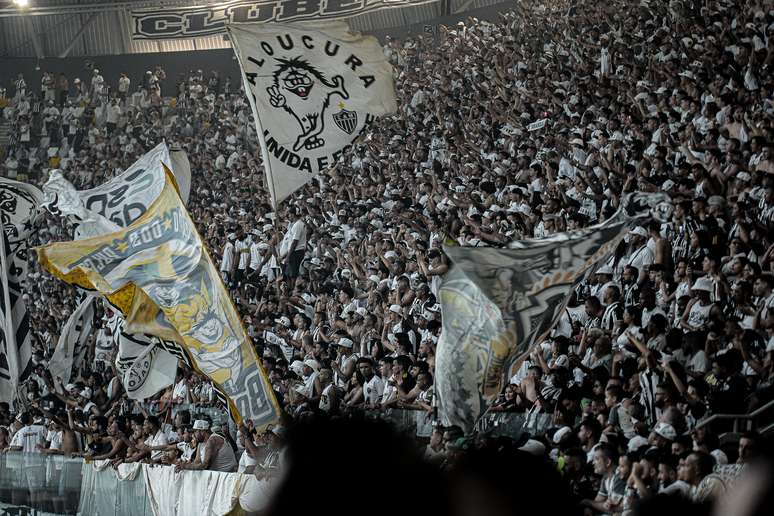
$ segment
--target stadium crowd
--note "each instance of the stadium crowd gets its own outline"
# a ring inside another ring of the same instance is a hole
[[[81,190],[113,178],[163,138],[187,151],[194,175],[189,208],[230,289],[288,420],[415,409],[417,434],[429,458],[448,468],[481,442],[457,429],[434,426],[433,377],[441,320],[438,287],[449,266],[441,245],[500,246],[517,239],[546,236],[598,223],[613,214],[625,192],[666,192],[673,202],[660,207],[666,220],[633,228],[613,258],[577,289],[551,336],[531,352],[490,411],[548,415],[549,423],[520,444],[521,449],[553,460],[587,514],[630,514],[640,500],[661,493],[679,493],[696,502],[713,501],[764,445],[758,433],[743,434],[734,448],[720,446],[723,423],[701,424],[711,414],[751,412],[772,399],[774,372],[774,158],[771,151],[774,132],[774,11],[765,1],[522,2],[495,22],[472,19],[431,36],[387,41],[383,49],[394,66],[400,113],[377,121],[368,137],[347,151],[329,173],[303,188],[273,213],[263,182],[260,153],[244,92],[214,72],[193,71],[172,90],[160,66],[135,85],[124,74],[111,89],[96,68],[90,80],[44,77],[40,90],[20,77],[6,89],[4,117],[15,124],[16,142],[1,167],[3,175],[43,184],[49,169],[58,168]],[[108,358],[101,367],[87,360],[61,394],[44,368],[75,301],[75,291],[43,273],[32,258],[27,290],[37,340],[26,411],[15,414],[0,408],[0,449],[79,454],[121,462],[152,461],[184,468],[251,471],[270,476],[280,463],[285,424],[259,436],[249,425],[240,427],[237,438],[195,410],[214,405],[207,379],[181,368],[176,383],[151,402],[133,405],[125,397]],[[41,242],[70,238],[68,226],[50,216],[37,233]],[[111,339],[102,327],[93,339]]]

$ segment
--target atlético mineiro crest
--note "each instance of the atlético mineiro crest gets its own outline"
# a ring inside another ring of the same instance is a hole
[[[356,130],[358,118],[357,112],[348,110],[342,108],[339,112],[332,115],[334,122],[338,128],[350,135]]]

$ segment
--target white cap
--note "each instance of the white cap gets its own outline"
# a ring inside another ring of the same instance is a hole
[[[606,264],[602,266],[596,271],[597,274],[612,275],[613,275],[613,270],[611,266],[607,264]]]
[[[658,422],[654,429],[654,433],[670,441],[674,441],[676,439],[677,435],[676,431],[672,425],[662,422]]]
[[[303,362],[299,360],[295,360],[290,364],[289,369],[294,372],[297,376],[302,376],[303,374],[303,368],[304,362]]]
[[[354,342],[350,339],[345,337],[338,339],[337,345],[343,347],[347,348],[351,348],[354,346]]]
[[[716,449],[712,451],[711,450],[710,455],[714,458],[717,465],[724,465],[728,464],[728,459],[727,455],[721,449]]]
[[[400,306],[401,305],[393,304],[391,306],[390,304],[389,311],[391,312],[400,315],[402,315],[402,310]]]
[[[320,365],[316,360],[312,359],[307,359],[302,363],[306,366],[312,369],[316,372],[318,372],[320,368]]]
[[[193,429],[196,430],[208,430],[210,427],[209,423],[205,420],[195,420],[193,425]]]
[[[536,456],[541,456],[545,454],[545,445],[541,442],[533,439],[529,439],[524,445],[518,449]]]
[[[638,226],[636,227],[630,231],[630,234],[636,235],[644,237],[648,237],[648,233],[646,229],[642,226]]]
[[[627,448],[628,452],[634,452],[638,451],[641,447],[646,446],[649,444],[648,440],[644,437],[639,435],[635,435],[629,442]]]
[[[692,291],[702,291],[711,292],[714,290],[714,286],[712,280],[705,277],[701,277],[696,280],[694,284],[691,288]]]
[[[283,316],[280,318],[275,320],[274,322],[282,325],[288,328],[291,326],[291,322],[289,318],[287,316]]]
[[[552,439],[555,444],[559,444],[563,438],[567,435],[572,433],[572,429],[568,426],[564,426],[555,432]]]

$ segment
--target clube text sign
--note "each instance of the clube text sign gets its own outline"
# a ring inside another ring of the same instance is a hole
[[[319,19],[341,19],[378,9],[413,6],[434,2],[439,0],[269,0],[255,1],[236,0],[201,6],[174,8],[133,10],[131,14],[133,23],[133,39],[175,39],[207,36],[223,33],[227,24],[234,23],[289,22]]]

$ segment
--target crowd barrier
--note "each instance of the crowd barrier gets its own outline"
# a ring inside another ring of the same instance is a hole
[[[257,480],[253,475],[207,471],[175,471],[174,467],[143,464],[124,464],[115,469],[106,461],[83,463],[80,502],[77,514],[81,516],[95,515],[106,516],[182,516],[193,515],[234,516],[251,515],[264,508],[271,488],[271,483]]]
[[[157,466],[145,464],[123,464],[116,469],[107,461],[85,461],[80,458],[66,458],[62,456],[31,453],[10,452],[0,455],[0,515],[29,516],[77,515],[82,516],[185,516],[193,515],[244,516],[253,514],[264,507],[272,485],[251,475],[205,471],[188,471],[176,472],[172,466]]]
[[[271,486],[258,480],[252,475],[198,471],[175,472],[173,467],[141,464],[125,464],[114,470],[107,461],[87,462],[80,458],[31,453],[8,452],[0,455],[0,515],[43,516],[58,514],[92,516],[157,516],[202,514],[225,515],[244,515],[260,509],[266,503]],[[551,423],[550,414],[505,413],[488,413],[479,422],[479,432],[518,439],[525,433],[535,434],[544,431]],[[425,411],[394,409],[383,412],[377,411],[368,412],[369,417],[385,420],[408,435],[428,438],[433,427]],[[205,409],[214,421],[224,422],[218,409]]]
[[[0,514],[30,515],[65,514],[75,514],[78,508],[81,486],[81,475],[83,460],[79,458],[69,458],[61,455],[9,452],[0,455]]]

